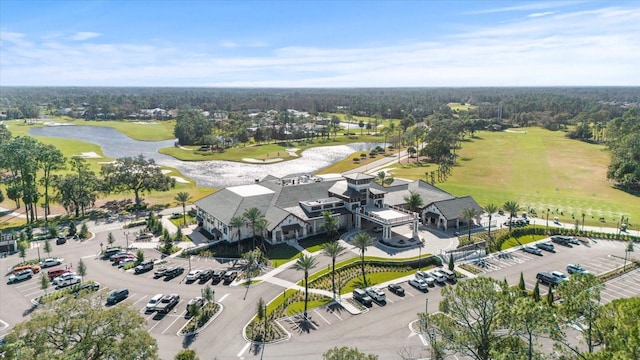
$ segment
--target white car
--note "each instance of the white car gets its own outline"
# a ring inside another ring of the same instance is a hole
[[[77,275],[74,274],[76,273],[68,273],[70,274],[65,274],[55,279],[54,280],[54,285],[60,288],[72,285],[81,283],[82,281],[82,277]]]
[[[201,272],[201,270],[193,270],[189,272],[186,278],[186,281],[192,282],[197,280],[198,279]]]
[[[436,280],[429,272],[425,271],[418,271],[417,273],[416,271],[415,277],[418,279],[423,279],[428,285],[429,286],[435,286],[435,282]]]
[[[10,275],[9,279],[8,280],[9,283],[13,283],[25,280],[31,279],[33,275],[33,271],[31,269],[28,269],[20,271],[14,275]]]
[[[145,308],[146,313],[147,312],[150,312],[155,311],[155,308],[158,303],[163,297],[165,295],[161,294],[157,294],[151,298],[147,304]]]
[[[552,271],[551,274],[555,277],[563,281],[569,281],[569,278],[563,273],[559,271]]]
[[[366,293],[373,299],[378,302],[384,302],[386,301],[386,297],[385,292],[380,289],[371,287],[366,289]]]
[[[418,279],[414,278],[415,279],[410,279],[408,282],[410,285],[420,290],[424,291],[428,291],[428,286],[427,282],[422,279]]]
[[[43,268],[56,266],[62,264],[64,261],[64,259],[60,258],[48,258],[40,262],[40,266]]]
[[[575,274],[573,273],[584,274],[589,274],[590,272],[584,269],[581,265],[577,264],[568,264],[567,266],[567,270],[569,274]]]

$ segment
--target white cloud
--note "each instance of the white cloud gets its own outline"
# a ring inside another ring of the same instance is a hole
[[[541,17],[555,14],[555,12],[548,11],[546,12],[533,13],[528,15],[526,16],[532,18],[538,17]]]
[[[71,36],[70,39],[76,41],[81,41],[90,39],[101,36],[101,34],[100,33],[92,32],[77,32]]]
[[[439,41],[426,41],[400,45],[342,48],[297,46],[287,46],[274,49],[265,48],[251,50],[251,45],[265,47],[266,43],[243,43],[228,41],[219,44],[224,49],[211,52],[196,48],[181,48],[182,44],[165,45],[124,43],[98,44],[90,42],[65,42],[59,38],[39,41],[17,33],[0,33],[1,47],[2,85],[88,85],[188,86],[301,87],[458,86],[640,85],[640,15],[640,9],[618,7],[559,13],[548,12],[543,16],[520,17],[509,22],[477,28],[472,31],[454,34]],[[226,55],[224,48],[231,49],[244,47],[243,56]]]

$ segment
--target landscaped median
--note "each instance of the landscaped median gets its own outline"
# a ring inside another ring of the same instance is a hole
[[[177,335],[180,336],[191,336],[197,334],[209,325],[222,312],[223,308],[222,304],[215,302],[208,302],[199,310],[198,314],[192,317],[179,331]]]
[[[260,319],[256,316],[245,326],[244,335],[247,340],[264,343],[269,343],[287,340],[290,335],[279,324],[277,320],[286,317],[301,314],[304,308],[304,292],[293,289],[287,289],[280,295],[271,300],[267,305],[264,318]],[[391,259],[372,257],[365,257],[365,269],[367,276],[367,285],[371,286],[389,281],[413,274],[419,268],[427,268],[431,266],[438,266],[442,264],[440,258],[430,255],[404,259]],[[363,287],[360,258],[352,258],[336,264],[336,285],[340,294],[348,294],[355,288]],[[323,269],[309,276],[309,301],[307,305],[308,309],[312,309],[326,305],[332,302],[332,298],[311,292],[315,289],[332,291],[331,269]],[[302,281],[297,285],[303,285]]]

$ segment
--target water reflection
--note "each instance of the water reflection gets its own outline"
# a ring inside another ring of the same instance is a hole
[[[141,154],[148,158],[152,158],[159,164],[176,168],[186,176],[194,180],[199,186],[219,188],[227,186],[246,184],[252,183],[256,179],[269,174],[279,177],[297,173],[313,173],[337,161],[345,158],[350,154],[356,151],[366,151],[383,144],[373,143],[357,143],[346,145],[328,146],[308,149],[301,153],[301,158],[279,163],[267,164],[249,164],[218,160],[192,162],[182,161],[156,152],[160,148],[173,146],[174,140],[154,142],[140,141],[134,140],[110,128],[83,126],[56,126],[34,128],[30,130],[30,135],[74,139],[81,140],[99,145],[106,156],[116,158]]]

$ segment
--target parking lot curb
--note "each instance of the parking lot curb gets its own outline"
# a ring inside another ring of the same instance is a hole
[[[224,309],[224,307],[221,303],[217,302],[215,303],[220,307],[219,311],[217,311],[215,315],[210,318],[202,327],[193,332],[183,334],[181,333],[182,329],[186,327],[190,322],[193,318],[188,321],[179,329],[176,335],[181,337],[185,337],[195,335],[209,326],[211,322],[212,322],[221,314]]]

